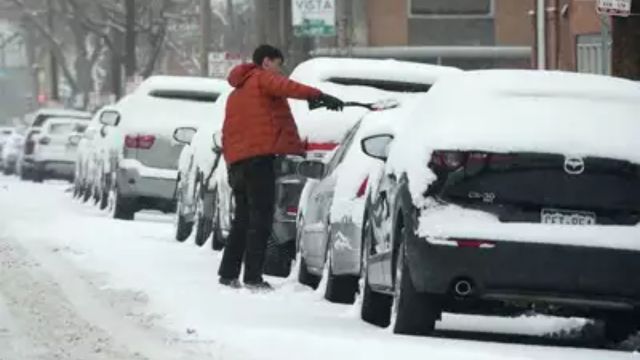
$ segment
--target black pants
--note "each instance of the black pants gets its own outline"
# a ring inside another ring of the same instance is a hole
[[[261,282],[267,244],[268,239],[271,234],[275,201],[275,182],[274,157],[270,156],[256,157],[233,164],[228,168],[229,181],[235,200],[235,209],[234,218],[219,271],[220,277],[227,279],[234,279],[239,277],[243,258],[245,263],[244,276],[244,283]]]

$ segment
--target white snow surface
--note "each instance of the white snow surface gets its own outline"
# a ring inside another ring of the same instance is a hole
[[[420,205],[422,194],[435,177],[426,166],[433,150],[472,150],[494,152],[541,152],[580,156],[595,156],[629,160],[640,164],[640,142],[637,135],[640,131],[640,88],[632,81],[604,76],[558,72],[517,70],[486,70],[453,75],[437,83],[429,93],[403,108],[403,113],[397,115],[404,123],[391,147],[388,162],[388,170],[409,175],[410,189],[416,205]]]
[[[149,213],[138,214],[134,222],[116,221],[92,207],[72,201],[61,183],[33,184],[0,177],[0,203],[12,206],[0,206],[0,238],[5,249],[10,246],[22,246],[36,257],[39,268],[53,276],[61,289],[88,321],[107,331],[115,345],[122,345],[141,358],[160,359],[364,359],[371,360],[391,358],[449,360],[556,359],[569,360],[634,359],[634,355],[629,353],[547,346],[537,346],[457,339],[395,336],[389,330],[377,328],[359,321],[357,306],[334,305],[320,299],[322,295],[296,284],[294,279],[284,280],[271,279],[277,290],[269,294],[253,294],[245,290],[230,290],[219,286],[215,280],[220,254],[212,253],[208,245],[202,248],[173,240],[171,217]],[[574,328],[583,324],[582,320],[541,317],[510,318],[446,315],[437,328],[478,331],[489,331],[525,334],[540,334]],[[52,342],[49,347],[72,347],[74,343]],[[86,359],[102,358],[95,355]],[[136,308],[128,309],[134,302]],[[127,298],[124,294],[136,294]]]

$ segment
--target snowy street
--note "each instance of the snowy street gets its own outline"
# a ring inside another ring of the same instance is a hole
[[[445,315],[437,338],[402,337],[366,324],[359,319],[357,306],[334,305],[322,300],[322,296],[290,280],[271,279],[277,286],[276,293],[262,294],[222,289],[218,286],[216,274],[219,254],[211,251],[209,246],[198,248],[190,243],[181,244],[172,239],[172,216],[153,213],[138,214],[134,222],[114,221],[93,207],[71,199],[67,183],[33,184],[2,176],[0,186],[0,359],[302,359],[389,359],[613,359],[636,358],[631,353],[594,349],[587,339],[551,339],[547,334],[579,328],[583,320],[538,317],[514,319],[501,319]],[[497,335],[484,333],[490,329],[504,334]]]

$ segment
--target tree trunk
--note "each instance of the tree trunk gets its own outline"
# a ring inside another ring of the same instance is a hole
[[[627,18],[621,17],[614,17],[613,22],[613,27],[612,66],[612,72],[614,76],[624,77],[635,80],[640,80],[640,0],[634,0],[632,4],[632,16]]]

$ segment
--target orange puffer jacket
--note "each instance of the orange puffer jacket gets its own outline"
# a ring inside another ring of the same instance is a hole
[[[287,98],[306,100],[314,99],[322,95],[320,90],[300,84],[278,74],[267,71],[253,64],[244,64],[236,67],[231,71],[228,81],[235,89],[229,96],[226,106],[226,112],[223,128],[223,154],[228,165],[257,156],[291,154],[304,154],[304,148],[302,143],[288,103]]]

